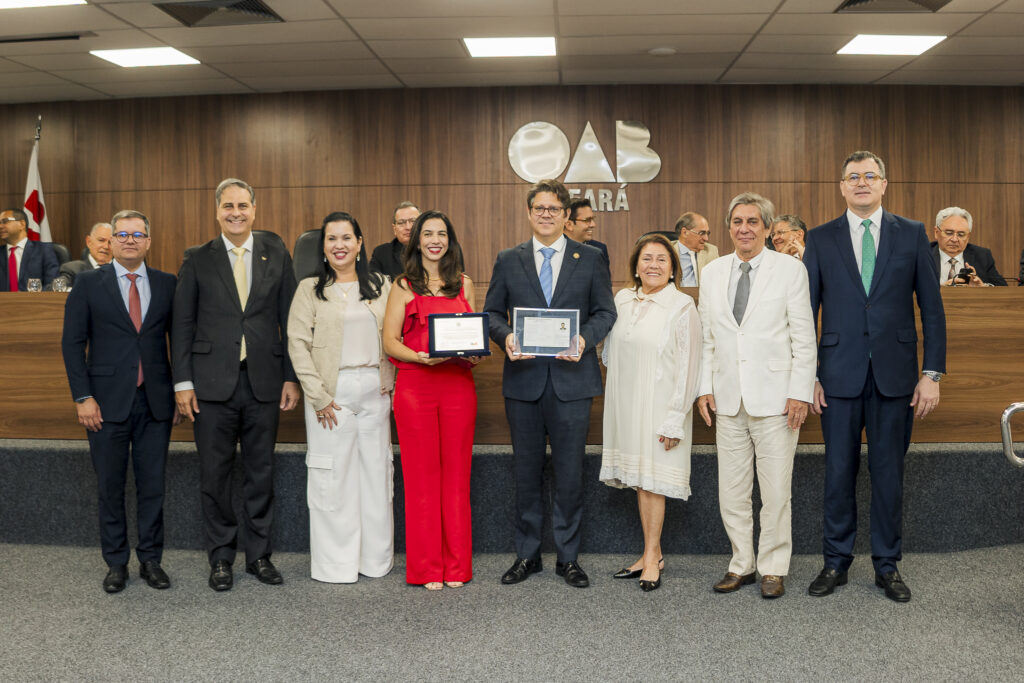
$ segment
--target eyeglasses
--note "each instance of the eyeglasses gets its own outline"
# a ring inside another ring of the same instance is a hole
[[[532,214],[536,216],[551,215],[553,216],[559,214],[564,211],[564,207],[558,206],[533,206],[531,209]]]
[[[788,233],[799,232],[803,232],[798,228],[793,228],[786,230],[779,230],[773,231],[770,235],[771,238],[774,238],[775,236],[782,235]]]
[[[841,179],[851,186],[857,186],[862,179],[866,185],[871,186],[875,184],[879,180],[884,179],[881,175],[872,172],[868,172],[863,174],[857,173],[851,173]]]
[[[113,233],[113,237],[117,239],[118,242],[122,243],[126,243],[130,237],[137,242],[142,240],[148,238],[148,234],[141,232],[131,232],[122,231]]]
[[[588,218],[577,218],[572,222],[579,223],[588,224],[592,224],[596,222],[596,218],[592,216]]]
[[[695,231],[684,227],[685,230],[700,237],[709,238],[711,234],[711,230]]]
[[[963,240],[967,238],[969,234],[969,232],[962,231],[944,230],[939,231],[947,238],[951,238],[955,236],[959,239]]]
[[[13,217],[10,217],[6,218],[0,219],[0,224],[5,224],[13,222],[21,222],[21,219]]]
[[[416,220],[414,217],[410,219],[403,219],[395,221],[394,222],[395,225],[404,227],[405,226],[410,226],[414,224]]]

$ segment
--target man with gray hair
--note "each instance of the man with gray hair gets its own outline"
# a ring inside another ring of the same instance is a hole
[[[726,576],[713,586],[717,593],[732,593],[755,580],[755,572],[760,571],[762,598],[782,597],[792,552],[791,489],[794,456],[800,427],[806,419],[813,393],[816,358],[814,321],[811,314],[807,271],[798,259],[765,248],[766,233],[773,222],[774,209],[770,200],[748,191],[735,197],[730,204],[727,223],[736,252],[709,263],[701,279],[698,308],[703,330],[703,348],[697,406],[708,427],[712,425],[712,413],[717,415],[716,437],[720,512],[733,552]],[[760,536],[755,554],[751,497],[756,470],[761,495]]]
[[[936,216],[934,230],[935,242],[931,242],[931,252],[939,273],[939,284],[943,286],[963,285],[976,287],[985,286],[1006,286],[1006,281],[997,271],[991,251],[986,248],[969,243],[973,227],[973,218],[969,212],[959,207],[953,206],[941,210]]]
[[[112,228],[111,223],[97,222],[92,227],[86,238],[86,247],[88,252],[85,258],[67,262],[60,267],[60,277],[64,279],[69,288],[73,286],[76,276],[83,272],[96,269],[101,265],[111,262],[112,256],[111,252]]]
[[[694,212],[685,212],[680,216],[675,225],[675,230],[677,237],[672,243],[678,254],[680,261],[681,271],[679,281],[682,287],[695,287],[699,285],[700,275],[706,265],[719,256],[718,248],[708,242],[711,232],[708,222],[704,216]]]

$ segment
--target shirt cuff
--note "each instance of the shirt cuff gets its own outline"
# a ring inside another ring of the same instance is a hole
[[[181,382],[174,385],[174,392],[192,390],[194,391],[194,387],[193,382],[189,381]]]

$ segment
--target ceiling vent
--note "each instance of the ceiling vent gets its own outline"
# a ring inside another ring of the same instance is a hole
[[[96,37],[95,33],[86,31],[86,32],[52,34],[41,34],[10,36],[0,36],[0,44],[39,42],[59,41],[78,40],[84,37]]]
[[[194,0],[189,2],[155,3],[157,7],[187,27],[218,27],[283,22],[282,18],[260,0]]]
[[[835,11],[835,13],[902,13],[935,12],[947,5],[952,0],[845,0]]]

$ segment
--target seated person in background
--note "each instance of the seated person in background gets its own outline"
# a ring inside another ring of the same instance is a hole
[[[3,275],[0,279],[0,291],[27,291],[27,283],[29,279],[41,279],[43,288],[47,288],[59,272],[59,263],[55,252],[49,243],[29,241],[27,234],[28,217],[23,210],[16,208],[0,210],[0,223],[6,231],[4,238],[6,245],[0,263],[0,271]]]
[[[569,217],[563,228],[563,232],[568,238],[587,245],[595,247],[601,250],[607,263],[609,258],[607,247],[604,243],[592,239],[596,225],[596,221],[592,205],[588,199],[578,198],[569,201]]]
[[[94,224],[86,238],[86,245],[89,252],[87,258],[68,262],[60,266],[59,273],[66,280],[69,287],[73,286],[75,278],[81,272],[95,269],[104,264],[112,261],[111,249],[112,229],[109,223],[99,222]]]
[[[382,273],[394,280],[403,273],[403,251],[409,240],[412,227],[420,212],[416,205],[409,201],[402,201],[396,207],[393,213],[393,219],[392,226],[395,237],[389,242],[379,245],[373,250],[370,262],[370,270]]]
[[[804,221],[797,215],[786,214],[776,217],[771,229],[770,238],[775,251],[791,255],[799,259],[803,258],[805,247],[806,226]]]
[[[995,286],[1006,286],[1005,279],[997,272],[991,250],[968,243],[973,226],[973,220],[970,213],[960,207],[949,207],[940,211],[936,216],[934,235],[937,241],[931,244],[932,255],[937,267],[940,285]],[[969,275],[960,275],[963,270],[969,271]]]
[[[715,245],[708,243],[710,236],[710,229],[706,218],[694,212],[686,212],[679,217],[674,228],[677,234],[677,240],[672,243],[679,255],[681,270],[679,281],[680,287],[698,287],[700,273],[707,264],[719,256],[718,250]]]
[[[1024,250],[1022,250],[1020,262],[1020,269],[1018,279],[1018,286],[1024,286]]]

